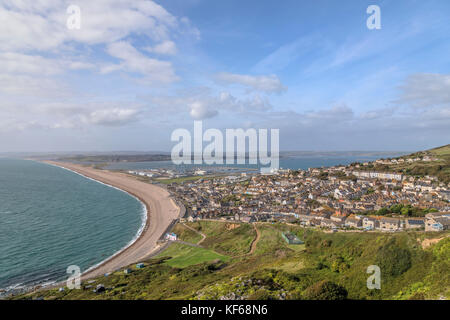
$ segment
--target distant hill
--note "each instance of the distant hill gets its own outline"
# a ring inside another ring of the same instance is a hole
[[[428,150],[416,152],[411,154],[391,159],[384,159],[382,160],[389,161],[397,160],[397,163],[383,163],[373,162],[366,166],[361,166],[359,170],[369,170],[387,172],[395,172],[418,177],[423,177],[427,175],[437,177],[441,182],[450,183],[450,144]]]
[[[408,156],[413,157],[424,157],[429,156],[438,158],[447,162],[450,162],[450,144],[447,144],[447,145],[439,147],[424,151],[414,153]]]
[[[101,163],[126,162],[141,162],[164,161],[169,161],[171,158],[169,154],[134,154],[130,155],[126,154],[122,155],[123,154],[114,154],[110,155],[79,155],[67,157],[62,157],[57,160],[68,161],[80,162]]]

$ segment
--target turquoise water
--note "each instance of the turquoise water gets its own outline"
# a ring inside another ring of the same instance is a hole
[[[124,192],[86,178],[64,169],[36,162],[23,160],[0,159],[0,288],[21,287],[67,279],[70,275],[66,274],[67,266],[78,265],[82,272],[106,259],[129,244],[136,236],[142,225],[145,209],[140,201]]]

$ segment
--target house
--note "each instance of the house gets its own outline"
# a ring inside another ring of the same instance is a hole
[[[373,230],[379,227],[379,221],[376,219],[372,217],[364,217],[362,223],[362,227],[367,230]]]
[[[331,214],[329,212],[322,210],[317,212],[311,213],[311,215],[312,217],[319,220],[328,219],[329,219]]]
[[[317,219],[318,218],[314,218],[310,220],[309,220],[306,225],[313,226],[320,226],[321,224],[321,220]]]
[[[331,220],[337,222],[341,223],[345,221],[346,215],[347,214],[342,213],[339,211],[338,211],[330,217]]]
[[[165,236],[165,240],[168,241],[177,241],[178,239],[177,235],[174,233],[167,233]]]
[[[255,222],[255,217],[253,216],[244,216],[240,218],[240,222],[241,221],[245,223],[251,223]]]
[[[385,231],[396,231],[400,229],[400,220],[396,218],[395,218],[384,217],[380,219],[380,222],[379,229]]]
[[[445,217],[434,217],[432,218],[427,218],[425,225],[425,231],[440,231],[449,230],[450,220],[449,218]]]
[[[342,226],[343,223],[341,222],[337,222],[330,219],[322,219],[320,225],[320,226],[330,228],[337,228],[341,226]]]
[[[362,219],[360,219],[355,216],[349,216],[345,221],[345,226],[350,227],[357,228],[361,228],[363,224]]]
[[[416,229],[421,228],[425,226],[425,221],[422,219],[415,218],[413,219],[406,219],[405,226],[406,229]]]

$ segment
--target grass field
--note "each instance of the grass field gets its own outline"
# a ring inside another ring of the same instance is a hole
[[[234,256],[242,255],[248,253],[252,242],[255,238],[256,234],[252,226],[248,224],[206,221],[200,221],[186,224],[207,236],[204,242],[203,240],[202,246],[206,247],[225,255]]]
[[[172,267],[178,268],[182,268],[193,265],[200,264],[206,262],[211,262],[215,260],[219,260],[223,262],[227,262],[231,258],[217,253],[211,250],[196,247],[192,247],[187,245],[176,243],[172,243],[165,251],[159,254],[157,258],[172,257],[164,263]]]

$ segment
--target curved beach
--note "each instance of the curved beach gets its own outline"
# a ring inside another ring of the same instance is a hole
[[[139,237],[131,245],[94,268],[91,269],[82,275],[83,280],[109,273],[134,263],[142,261],[147,258],[159,248],[157,241],[166,230],[173,220],[178,218],[180,214],[180,209],[170,197],[170,194],[163,188],[140,181],[123,173],[104,170],[100,170],[70,163],[49,161],[45,161],[46,163],[68,169],[87,177],[120,189],[136,197],[145,204],[147,211],[147,216],[146,223]]]

